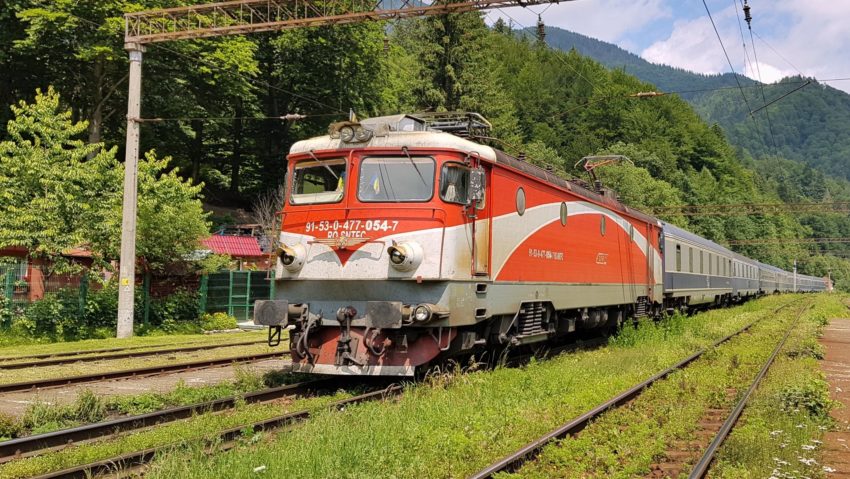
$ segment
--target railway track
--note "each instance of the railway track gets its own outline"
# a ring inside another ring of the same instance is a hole
[[[0,464],[17,459],[34,456],[79,443],[188,418],[198,414],[216,412],[231,409],[240,403],[251,404],[264,403],[287,397],[300,396],[335,388],[340,386],[340,379],[331,377],[322,379],[297,383],[189,405],[176,407],[144,414],[124,417],[106,421],[0,442]]]
[[[201,341],[188,341],[188,342],[176,344],[159,344],[141,345],[129,347],[124,347],[106,348],[87,350],[58,352],[19,356],[4,356],[0,357],[0,362],[7,362],[27,360],[33,360],[62,357],[81,356],[91,354],[96,354],[118,352],[169,347],[170,346],[186,346],[206,344],[210,345],[214,345],[219,343],[209,343]],[[264,340],[258,342],[265,342]]]
[[[713,343],[710,347],[700,350],[676,364],[662,371],[566,423],[524,446],[518,450],[470,476],[469,479],[480,479],[491,478],[500,473],[517,471],[523,464],[536,458],[546,445],[577,434],[592,422],[610,410],[621,407],[639,396],[653,384],[666,378],[671,374],[688,366],[708,352],[715,349],[734,338],[748,331],[758,323],[769,316],[765,315],[731,334]],[[704,477],[713,458],[720,446],[731,431],[744,408],[747,401],[767,371],[801,316],[810,307],[806,305],[800,309],[791,325],[759,373],[747,392],[737,405],[701,458],[690,477],[692,479],[700,479]],[[798,302],[793,301],[776,308],[771,316]]]
[[[123,476],[131,474],[141,475],[144,470],[144,466],[153,460],[158,454],[183,445],[183,443],[174,443],[162,446],[125,454],[107,459],[41,475],[35,477],[35,479],[67,479],[96,477],[120,471]],[[250,424],[244,425],[219,432],[216,437],[208,440],[207,445],[215,444],[215,451],[219,452],[233,448],[238,444],[236,440],[245,434],[248,430],[256,432],[278,429],[308,420],[313,415],[311,411],[305,409]],[[386,388],[373,391],[332,403],[326,407],[332,410],[341,410],[348,406],[359,403],[385,399],[403,393],[403,386],[393,385]]]
[[[233,343],[197,345],[193,346],[154,350],[134,351],[123,351],[107,354],[95,356],[73,357],[65,357],[32,362],[20,362],[0,363],[0,370],[8,370],[52,366],[77,363],[82,362],[92,362],[106,360],[111,360],[150,356],[154,355],[209,350],[231,347],[266,344],[265,340],[260,341],[255,340]]]
[[[223,358],[147,367],[105,372],[71,377],[44,379],[27,382],[0,384],[0,394],[4,393],[24,391],[33,391],[48,388],[110,380],[144,377],[176,372],[189,371],[276,358],[282,357],[282,352],[273,352],[271,353],[261,353]]]

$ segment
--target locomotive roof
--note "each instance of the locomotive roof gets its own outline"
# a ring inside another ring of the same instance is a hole
[[[407,120],[418,120],[407,115],[396,115],[365,120],[361,123],[376,132],[368,142],[345,142],[340,138],[325,135],[295,142],[290,151],[290,155],[341,149],[386,148],[436,148],[456,150],[477,155],[486,162],[507,166],[601,204],[611,209],[626,213],[647,222],[659,224],[657,219],[638,210],[632,209],[610,196],[602,195],[562,178],[542,168],[514,157],[500,150],[451,134],[430,129],[418,129],[422,126],[407,124],[406,128],[414,131],[400,131]]]

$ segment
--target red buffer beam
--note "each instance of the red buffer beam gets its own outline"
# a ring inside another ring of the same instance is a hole
[[[417,0],[237,0],[231,1],[138,12],[125,14],[125,43],[144,44],[177,40],[280,30],[301,27],[331,25],[384,20],[510,7],[546,4],[572,0],[511,0],[443,1],[428,3]]]

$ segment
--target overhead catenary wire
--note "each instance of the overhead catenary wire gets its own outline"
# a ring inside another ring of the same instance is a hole
[[[751,40],[751,46],[756,67],[759,83],[761,87],[760,90],[763,103],[762,107],[750,112],[752,116],[757,111],[764,109],[770,135],[774,150],[774,153],[777,153],[777,145],[769,112],[766,108],[768,105],[764,91],[762,78],[757,53],[754,42],[751,25],[751,19],[749,15],[749,10],[747,9],[746,0],[742,0],[744,3],[744,8],[747,15],[747,22]]]
[[[752,111],[749,105],[749,102],[745,94],[733,65],[720,35],[715,22],[708,6],[706,0],[702,0],[704,6],[710,21],[728,64],[731,70],[740,91],[748,112]]]

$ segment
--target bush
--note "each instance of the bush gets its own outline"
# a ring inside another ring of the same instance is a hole
[[[212,314],[204,314],[201,320],[201,326],[206,331],[223,330],[236,329],[238,326],[237,319],[234,317],[222,312],[217,312]]]
[[[13,439],[21,436],[23,432],[23,427],[16,419],[11,416],[4,413],[0,413],[0,441],[4,440]]]
[[[791,412],[801,411],[813,417],[826,418],[833,404],[829,397],[829,389],[825,381],[818,379],[814,379],[804,383],[784,388],[779,394],[779,401],[784,411]]]

